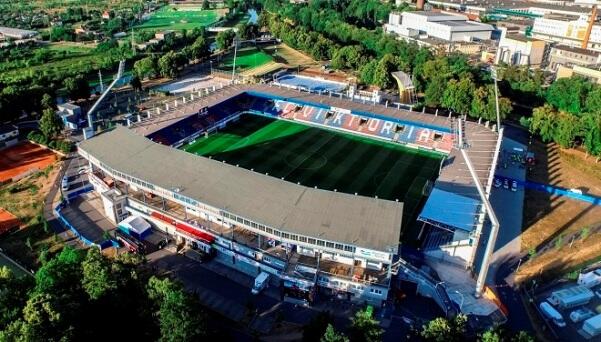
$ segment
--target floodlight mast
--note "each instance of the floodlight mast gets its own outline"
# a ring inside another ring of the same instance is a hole
[[[498,71],[496,67],[492,67],[491,70],[492,77],[494,81],[495,99],[497,123],[496,131],[499,132],[501,127],[501,123],[499,106],[498,85]]]
[[[488,241],[486,247],[480,271],[478,275],[474,297],[478,298],[481,297],[486,280],[488,271],[490,266],[490,259],[496,243],[499,228],[500,224],[480,182],[475,170],[467,153],[465,147],[463,140],[463,135],[461,121],[461,117],[459,120],[459,149],[465,161],[471,176],[475,184],[480,197],[484,205],[485,211],[491,222],[491,229]]]

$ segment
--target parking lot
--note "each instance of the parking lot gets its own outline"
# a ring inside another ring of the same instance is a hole
[[[83,236],[90,241],[97,243],[106,240],[105,233],[115,229],[115,225],[104,216],[103,211],[102,202],[99,195],[95,193],[88,193],[72,200],[61,212],[64,217],[72,226],[76,227]]]
[[[595,295],[589,303],[566,309],[562,309],[557,306],[553,306],[563,317],[566,324],[566,327],[559,327],[542,315],[540,316],[547,322],[547,326],[551,329],[552,335],[561,341],[582,341],[601,342],[601,334],[591,338],[582,329],[583,323],[585,319],[579,322],[573,322],[570,318],[570,314],[577,309],[587,309],[593,312],[594,315],[597,315],[601,309],[601,298],[599,295]],[[575,286],[577,282],[569,281],[564,281],[537,292],[534,297],[537,309],[543,301],[547,301],[553,292]],[[590,289],[594,292],[601,292],[601,285],[598,285]],[[538,310],[541,315],[540,308],[539,310]]]

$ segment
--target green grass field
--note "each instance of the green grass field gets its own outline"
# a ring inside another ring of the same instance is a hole
[[[303,185],[354,194],[370,196],[405,202],[405,215],[412,217],[422,197],[422,191],[427,180],[436,178],[443,155],[412,149],[399,145],[282,120],[273,119],[250,114],[241,116],[239,121],[230,123],[225,129],[182,147],[186,151],[243,167],[293,182],[299,182]]]
[[[247,49],[237,52],[236,61],[236,70],[244,70],[258,67],[270,62],[274,59],[268,54],[262,51],[255,48],[250,48],[252,49]],[[223,60],[219,67],[223,69],[232,68],[234,59],[232,53]]]
[[[200,7],[187,7],[165,6],[153,13],[150,18],[134,28],[138,29],[149,30],[149,29],[156,30],[184,30],[182,29],[191,30],[197,27],[203,27],[217,22],[220,18],[220,10],[201,10]]]

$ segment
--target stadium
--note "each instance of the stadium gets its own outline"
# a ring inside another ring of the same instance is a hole
[[[481,241],[484,212],[475,184],[456,145],[462,140],[482,185],[490,192],[501,136],[484,124],[462,121],[450,116],[431,115],[345,99],[342,94],[305,91],[286,86],[237,84],[218,89],[193,91],[174,101],[138,114],[136,121],[80,142],[79,151],[91,164],[90,181],[102,197],[107,216],[118,223],[131,214],[142,216],[155,226],[193,248],[214,256],[218,261],[253,276],[265,271],[279,279],[284,299],[304,304],[312,303],[317,293],[341,295],[351,300],[379,305],[387,298],[392,276],[399,270],[401,243],[418,247],[427,255],[473,267]]]

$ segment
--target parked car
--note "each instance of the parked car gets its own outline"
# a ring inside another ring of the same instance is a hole
[[[69,189],[68,178],[67,176],[63,176],[61,183],[61,188],[64,192],[65,191]]]
[[[517,181],[513,180],[511,184],[511,191],[516,192],[517,190]]]
[[[83,167],[79,168],[77,173],[79,174],[77,175],[81,175],[88,172],[88,167]]]
[[[585,320],[589,318],[594,316],[595,314],[592,310],[585,308],[581,308],[571,312],[569,317],[572,322],[577,323]]]
[[[496,188],[500,188],[502,184],[500,180],[497,178],[495,178],[494,181],[494,187]]]
[[[506,178],[503,182],[503,188],[505,189],[509,189],[509,182]]]

